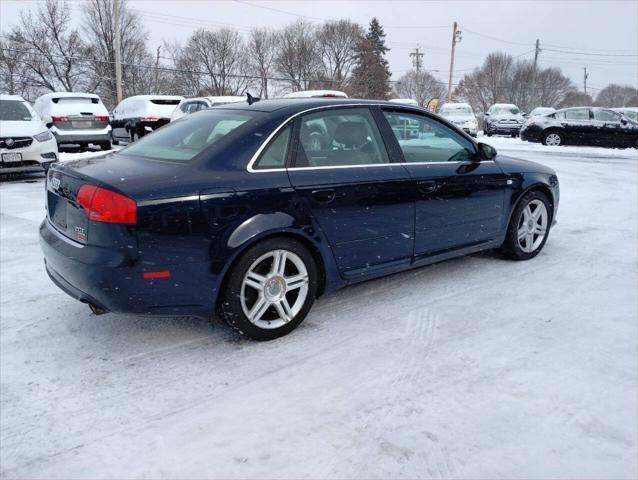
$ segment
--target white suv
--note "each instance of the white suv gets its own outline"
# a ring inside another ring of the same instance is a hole
[[[34,103],[34,108],[54,136],[59,144],[78,144],[82,147],[86,147],[90,144],[99,145],[102,150],[111,150],[111,129],[108,112],[98,95],[86,93],[72,92],[53,92],[40,96]]]
[[[14,95],[0,95],[0,174],[6,173],[47,171],[51,163],[58,161],[58,149],[56,140],[32,108],[22,97]]]

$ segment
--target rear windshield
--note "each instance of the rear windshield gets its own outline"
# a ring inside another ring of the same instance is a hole
[[[237,129],[256,116],[256,112],[220,110],[206,110],[177,120],[146,136],[122,150],[123,153],[159,160],[175,162],[188,162],[207,148],[218,142],[227,135]]]
[[[58,98],[52,98],[52,102],[58,104],[97,104],[101,101],[97,98],[83,97],[62,97]]]
[[[34,118],[31,112],[24,102],[17,100],[0,100],[0,121],[30,121]]]
[[[179,99],[153,99],[152,98],[151,103],[159,105],[177,105],[179,104],[181,100]]]

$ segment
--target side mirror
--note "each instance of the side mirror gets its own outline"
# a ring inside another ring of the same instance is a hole
[[[483,160],[491,160],[496,157],[497,153],[496,149],[490,145],[483,143],[479,143],[478,146],[480,158]]]
[[[623,125],[627,125],[628,122],[626,118],[622,118],[621,120],[621,124]]]
[[[484,115],[484,116],[488,116],[491,114],[489,112],[485,112]]]

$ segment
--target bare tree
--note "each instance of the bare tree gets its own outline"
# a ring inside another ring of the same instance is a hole
[[[114,56],[114,31],[113,0],[88,0],[83,9],[83,28],[89,41],[88,50],[92,63],[94,82],[103,101],[109,106],[113,106],[116,102]],[[120,7],[121,56],[123,65],[122,72],[124,97],[141,93],[156,93],[158,76],[162,76],[157,70],[153,71],[147,68],[153,66],[153,59],[147,48],[148,34],[144,28],[138,14],[128,8],[128,2],[123,0]]]
[[[21,13],[18,25],[14,26],[9,36],[10,43],[16,46],[16,56],[25,66],[24,74],[29,76],[29,82],[36,88],[53,91],[59,90],[72,91],[90,88],[87,74],[90,68],[82,58],[86,53],[87,49],[77,30],[71,28],[70,8],[66,2],[60,2],[56,0],[48,0],[39,6],[35,16],[29,11]]]
[[[364,36],[364,31],[360,25],[349,20],[327,21],[320,29],[317,34],[317,39],[319,46],[324,67],[323,75],[333,88],[337,88],[341,87],[343,82],[348,78],[357,58],[357,46],[362,40]]]
[[[264,98],[268,98],[268,78],[272,73],[277,52],[277,34],[272,30],[265,28],[255,28],[250,31],[248,43],[248,53],[250,69],[261,79],[260,92],[260,96]]]
[[[312,81],[317,79],[318,75],[322,68],[321,53],[317,44],[316,28],[311,24],[301,19],[285,27],[278,35],[278,47],[275,59],[275,66],[279,75],[287,79],[293,91],[306,90]]]
[[[574,90],[566,94],[562,101],[557,105],[557,108],[564,108],[578,106],[587,106],[592,105],[593,101],[591,96],[580,91]]]
[[[29,73],[20,53],[21,45],[11,40],[4,40],[0,38],[0,91],[5,92],[9,94],[21,96],[29,101],[33,101],[39,92],[33,87]]]
[[[245,45],[240,35],[237,31],[227,28],[223,28],[214,32],[204,29],[197,30],[189,39],[186,46],[181,50],[178,65],[189,70],[204,72],[200,77],[202,94],[223,95],[237,95],[245,90],[249,81],[247,77],[248,64]]]
[[[433,98],[440,98],[445,97],[446,89],[443,83],[439,81],[428,72],[419,72],[418,75],[416,70],[410,70],[399,78],[395,86],[395,91],[397,95],[401,97],[414,99],[422,106],[426,106],[429,100]]]
[[[559,68],[553,67],[543,69],[537,74],[536,83],[536,96],[537,104],[531,107],[544,106],[549,106],[554,107],[558,105],[565,99],[567,95],[577,89],[571,80],[565,76]]]
[[[616,107],[637,106],[636,101],[638,98],[638,89],[629,85],[623,86],[615,84],[610,84],[601,90],[596,97],[595,103],[597,106],[608,107]]]

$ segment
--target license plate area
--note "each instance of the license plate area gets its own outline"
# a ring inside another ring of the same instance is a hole
[[[76,129],[88,129],[92,127],[94,123],[90,120],[72,120],[71,123],[72,127]]]
[[[3,163],[9,163],[20,162],[22,161],[22,157],[21,153],[13,152],[9,153],[3,153],[1,157]]]

